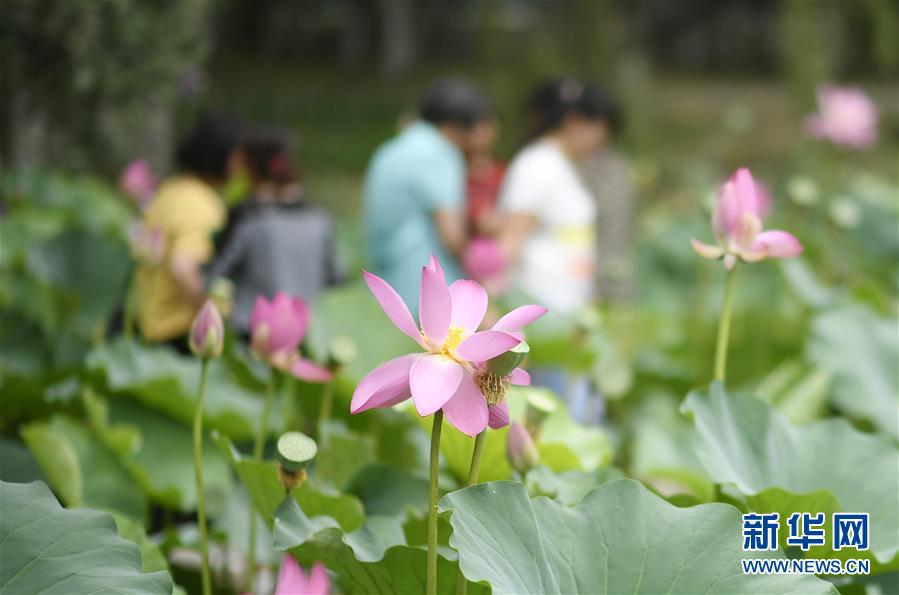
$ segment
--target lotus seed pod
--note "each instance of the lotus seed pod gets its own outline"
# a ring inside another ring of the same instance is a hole
[[[342,367],[351,364],[356,358],[358,354],[358,349],[356,343],[349,336],[340,335],[332,338],[329,345],[329,356],[330,364],[335,368]]]
[[[210,289],[210,297],[219,309],[223,316],[227,318],[231,313],[233,307],[234,285],[232,281],[224,277],[218,277],[213,282]]]
[[[494,374],[501,377],[509,376],[516,367],[518,367],[529,353],[529,347],[527,343],[523,341],[510,350],[492,359],[487,362],[487,369]]]
[[[315,441],[311,438],[299,432],[287,432],[278,439],[277,446],[278,459],[283,468],[287,471],[292,473],[305,469],[308,464],[315,456],[317,452],[317,446]]]
[[[556,411],[558,405],[556,400],[550,391],[543,389],[532,389],[527,392],[527,405],[525,423],[529,433],[536,439],[541,433],[543,424],[547,418]]]

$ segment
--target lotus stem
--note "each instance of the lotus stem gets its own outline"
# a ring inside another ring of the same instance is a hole
[[[203,357],[201,365],[201,372],[194,418],[193,435],[194,457],[194,466],[196,486],[197,510],[200,542],[201,564],[202,587],[204,595],[211,595],[211,585],[208,556],[208,535],[205,508],[205,494],[202,464],[202,454],[204,398],[206,385],[208,365],[208,359]]]
[[[274,395],[275,371],[271,368],[263,406],[262,414],[254,443],[253,458],[254,462],[261,462],[268,429],[268,420]],[[248,562],[248,571],[249,591],[253,592],[256,569],[256,544],[257,514],[251,500],[249,508]]]
[[[324,385],[319,420],[319,438],[323,445],[327,443],[328,434],[327,425],[330,420],[333,404],[334,381],[333,378]]]
[[[124,304],[123,323],[123,333],[126,339],[131,340],[134,334],[134,322],[136,306],[137,292],[137,271],[135,270],[132,274],[131,278],[129,282]]]
[[[479,470],[486,438],[487,431],[485,430],[475,437],[474,445],[469,473],[466,486],[473,486],[478,482]],[[456,595],[466,595],[467,591],[467,580],[461,571],[461,563],[457,572]]]
[[[715,381],[724,383],[726,375],[726,364],[728,343],[729,339],[730,325],[732,314],[733,291],[736,266],[727,271],[726,277],[724,298],[718,331],[715,356],[714,379]]]
[[[428,545],[426,583],[426,595],[437,595],[437,554],[438,532],[437,500],[438,496],[439,461],[439,447],[443,417],[443,410],[439,410],[434,414],[431,438],[430,453],[429,499],[428,518]]]

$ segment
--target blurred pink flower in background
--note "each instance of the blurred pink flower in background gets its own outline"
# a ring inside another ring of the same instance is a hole
[[[299,297],[290,297],[280,292],[270,301],[263,296],[257,297],[251,318],[251,347],[256,355],[273,366],[290,373],[300,379],[312,382],[326,382],[332,378],[331,372],[300,356],[298,349],[308,329],[309,311],[307,306]]]
[[[764,204],[766,197],[759,192],[760,185],[755,182],[748,168],[739,168],[719,190],[716,204],[712,216],[712,225],[718,245],[708,245],[691,238],[691,242],[695,251],[702,257],[712,259],[723,258],[726,268],[731,269],[738,259],[748,262],[754,262],[769,258],[788,258],[798,256],[803,250],[801,243],[792,235],[787,232],[778,230],[762,231],[762,219],[767,213],[769,207]]]
[[[307,576],[296,560],[288,553],[283,559],[276,586],[274,595],[327,595],[330,591],[330,580],[327,574],[325,566],[320,562],[316,562]]]
[[[505,315],[489,330],[477,332],[487,310],[488,296],[481,284],[471,280],[458,280],[448,287],[440,263],[432,256],[430,264],[422,270],[420,301],[420,330],[400,296],[386,281],[366,271],[364,278],[373,295],[394,325],[423,348],[425,352],[404,355],[387,362],[365,376],[355,389],[350,408],[353,415],[372,408],[393,406],[411,397],[420,417],[442,410],[450,424],[472,437],[489,427],[508,425],[508,406],[503,400],[506,384],[529,384],[530,378],[522,368],[515,368],[502,378],[490,371],[485,363],[515,348],[523,339],[522,328],[545,314],[546,308],[535,305],[522,306]]]
[[[192,323],[189,334],[189,345],[193,354],[203,358],[215,358],[221,356],[224,340],[224,324],[220,312],[211,299],[206,301]]]
[[[539,461],[539,454],[537,446],[532,437],[525,427],[517,422],[511,424],[507,437],[507,457],[511,466],[517,471],[521,473],[525,473],[535,466]]]
[[[818,112],[807,117],[805,121],[806,128],[811,136],[829,141],[834,144],[857,149],[869,149],[876,143],[878,114],[875,104],[860,88],[853,87],[821,86],[817,91]]]
[[[156,183],[155,177],[149,164],[145,159],[138,159],[133,161],[122,171],[119,182],[121,190],[131,197],[141,210],[147,209],[154,196]]]
[[[473,279],[485,286],[493,293],[498,293],[504,290],[505,279],[506,261],[499,244],[495,240],[484,237],[476,237],[466,247],[462,259],[463,270]]]
[[[128,228],[128,237],[131,254],[139,263],[152,266],[160,264],[165,256],[165,236],[164,231],[160,228],[151,228],[141,221],[134,221]]]

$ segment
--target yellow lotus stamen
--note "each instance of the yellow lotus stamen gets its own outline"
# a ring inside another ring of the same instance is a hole
[[[455,350],[465,337],[466,332],[463,328],[452,326],[449,330],[445,341],[440,351],[440,354],[455,358]]]
[[[498,375],[487,370],[480,370],[474,377],[476,383],[481,392],[484,396],[488,404],[492,406],[497,405],[503,401],[507,393],[509,383],[507,378]]]

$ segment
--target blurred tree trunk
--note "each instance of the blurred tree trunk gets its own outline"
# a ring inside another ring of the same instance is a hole
[[[354,0],[341,0],[342,28],[340,39],[339,57],[342,64],[347,65],[357,65],[363,61],[369,50],[369,34],[366,16],[364,7]]]
[[[43,162],[47,144],[46,121],[46,114],[33,100],[31,95],[19,92],[11,94],[8,98],[8,134],[5,160],[13,168],[28,169],[39,165]]]
[[[844,49],[845,33],[840,16],[840,2],[808,2],[800,0],[783,0],[780,9],[780,29],[782,58],[789,86],[795,103],[803,109],[810,108],[814,102],[814,91],[816,86],[833,78],[838,70],[840,57]]]
[[[380,12],[381,34],[380,38],[381,52],[381,69],[384,74],[391,75],[401,75],[407,72],[414,65],[416,47],[415,40],[415,5],[413,0],[380,0]]]

